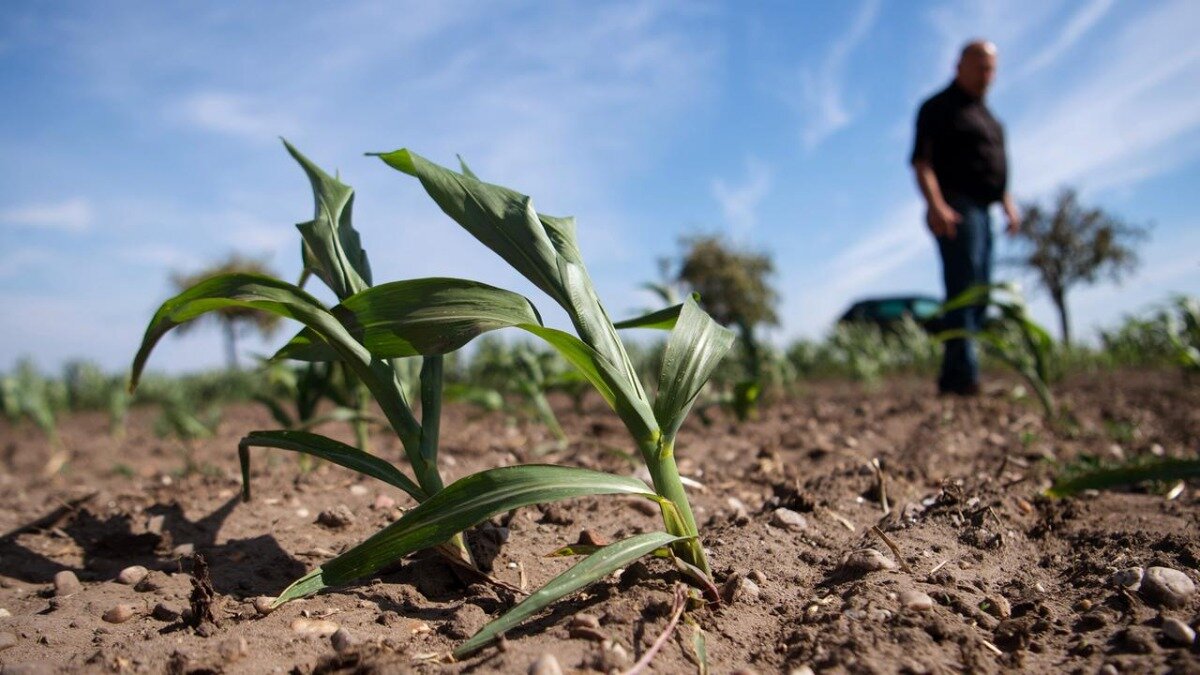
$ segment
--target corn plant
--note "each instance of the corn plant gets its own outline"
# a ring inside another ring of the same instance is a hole
[[[576,242],[573,220],[537,214],[528,196],[478,180],[464,164],[461,172],[450,171],[404,149],[379,156],[390,166],[417,178],[443,211],[565,309],[576,333],[545,327],[533,303],[521,295],[473,281],[449,278],[414,279],[371,286],[356,232],[348,225],[351,190],[288,147],[312,179],[317,201],[317,219],[301,225],[306,265],[335,290],[341,302],[331,309],[293,284],[263,276],[235,274],[208,279],[164,303],[152,319],[133,365],[134,383],[155,343],[173,327],[224,305],[250,306],[300,321],[306,327],[276,354],[277,358],[344,362],[370,390],[404,445],[416,481],[388,462],[345,444],[307,432],[252,432],[241,443],[243,477],[248,487],[248,447],[265,446],[309,453],[404,489],[420,503],[397,521],[294,582],[275,601],[276,605],[375,573],[411,552],[447,545],[467,529],[497,515],[524,506],[586,495],[635,494],[656,501],[661,509],[665,531],[641,534],[600,548],[485,628],[454,652],[464,656],[539,609],[646,554],[668,547],[682,569],[709,588],[711,573],[674,458],[676,435],[701,388],[734,339],[689,299],[662,317],[633,323],[670,329],[655,397],[649,398],[592,284]],[[435,472],[443,357],[486,331],[516,326],[546,342],[582,373],[623,421],[648,468],[654,489],[637,479],[578,468],[548,465],[511,466],[479,472],[443,487]],[[407,403],[393,363],[421,356],[422,422],[418,423]]]
[[[1055,404],[1048,384],[1058,376],[1053,369],[1054,343],[1046,329],[1029,318],[1023,298],[1012,284],[973,285],[962,293],[943,304],[941,314],[965,307],[983,305],[995,306],[1001,312],[998,320],[988,322],[980,331],[972,333],[963,329],[949,329],[939,333],[934,337],[941,341],[953,339],[979,339],[991,353],[1025,379],[1037,396],[1047,419],[1055,419]]]

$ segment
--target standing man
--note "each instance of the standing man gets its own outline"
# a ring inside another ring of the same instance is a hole
[[[997,48],[990,42],[978,40],[968,43],[961,52],[955,79],[944,89],[924,102],[919,111],[911,163],[927,207],[926,221],[937,242],[942,261],[946,298],[951,299],[971,286],[991,283],[992,236],[990,206],[1002,202],[1009,235],[1016,233],[1020,223],[1018,211],[1007,189],[1007,166],[1003,128],[985,104],[985,96],[996,74]],[[978,361],[972,339],[947,340],[939,380],[939,391],[944,394],[975,395],[979,390]],[[975,332],[981,328],[987,306],[973,306],[946,314],[946,327]]]

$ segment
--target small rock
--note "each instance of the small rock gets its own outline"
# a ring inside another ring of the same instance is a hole
[[[852,551],[842,560],[842,569],[853,573],[864,574],[876,571],[897,569],[898,565],[875,549],[868,548]]]
[[[1147,569],[1141,585],[1141,593],[1149,599],[1171,608],[1178,608],[1184,606],[1195,592],[1195,586],[1191,579],[1184,573],[1174,569],[1165,567],[1152,567]]]
[[[172,622],[178,620],[181,615],[181,610],[175,606],[164,602],[159,602],[154,607],[151,614],[154,619],[166,622]]]
[[[801,514],[788,508],[778,508],[772,514],[770,521],[771,524],[784,529],[795,532],[806,530],[808,526],[807,519]]]
[[[4,618],[12,616],[10,611],[4,608],[0,608],[0,618]]]
[[[233,636],[221,642],[218,647],[218,653],[226,663],[231,663],[235,662],[248,654],[248,645],[244,637],[238,636]]]
[[[140,580],[135,584],[134,590],[140,592],[154,592],[164,589],[169,581],[170,577],[164,573],[159,571],[150,571]]]
[[[348,631],[344,628],[339,628],[331,637],[331,642],[335,651],[339,653],[343,653],[351,649],[354,644],[354,640]]]
[[[146,577],[149,572],[146,567],[138,565],[134,565],[121,570],[116,579],[118,583],[129,585],[135,585],[144,578]]]
[[[83,590],[83,588],[75,573],[69,570],[64,570],[55,574],[54,579],[54,594],[60,597],[72,595]]]
[[[732,519],[735,524],[744,525],[750,521],[749,511],[744,502],[736,497],[729,497],[726,502],[732,513]]]
[[[811,667],[806,665],[791,669],[789,672],[789,675],[815,675]]]
[[[376,498],[371,507],[374,510],[389,510],[394,508],[396,503],[392,497],[384,494],[379,494]]]
[[[275,599],[267,596],[259,596],[254,599],[252,604],[257,613],[262,616],[268,615],[274,611],[273,603]]]
[[[133,604],[123,603],[115,606],[104,612],[102,619],[106,622],[116,624],[124,623],[133,617],[136,613],[136,608]]]
[[[1011,615],[1011,606],[1007,599],[999,595],[994,595],[986,598],[981,607],[985,612],[999,619],[1008,619]]]
[[[746,576],[739,573],[730,577],[723,587],[721,593],[724,599],[729,603],[746,602],[752,602],[758,598],[760,594],[760,590],[757,584]]]
[[[600,624],[599,619],[595,616],[583,613],[574,614],[568,624],[568,628],[589,628],[600,629]]]
[[[1119,675],[1120,671],[1112,664],[1107,663],[1102,665],[1098,671],[1098,675]]]
[[[324,510],[318,516],[316,522],[319,524],[332,529],[340,529],[350,526],[355,520],[353,513],[345,504],[340,504],[330,509]]]
[[[192,543],[183,543],[173,548],[172,553],[174,557],[187,557],[193,555],[195,551],[195,545]]]
[[[1180,644],[1187,646],[1191,645],[1195,640],[1196,634],[1194,629],[1184,622],[1175,618],[1167,618],[1163,620],[1162,627],[1163,633],[1172,640]]]
[[[1131,591],[1135,591],[1139,590],[1143,579],[1144,571],[1142,567],[1132,567],[1118,571],[1109,578],[1114,585]]]
[[[0,651],[13,647],[17,644],[17,639],[16,635],[10,632],[0,632]]]
[[[313,619],[301,617],[294,620],[291,624],[292,631],[299,635],[309,637],[307,636],[329,637],[339,630],[340,626],[335,622],[324,619]]]
[[[528,671],[528,675],[562,675],[563,672],[558,661],[554,655],[548,653],[544,653],[530,664]]]
[[[914,590],[909,590],[901,593],[899,597],[900,603],[903,608],[909,611],[918,611],[922,612],[932,610],[934,603],[933,599],[927,594],[923,592]]]
[[[369,490],[366,486],[359,484],[355,484],[350,486],[349,490],[352,495],[360,497],[368,494]]]

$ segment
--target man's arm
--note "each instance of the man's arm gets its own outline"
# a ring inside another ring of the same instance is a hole
[[[919,188],[924,198],[927,207],[926,220],[928,226],[935,236],[951,238],[956,236],[957,225],[962,217],[955,210],[948,205],[941,190],[932,166],[926,159],[915,159],[912,164]]]
[[[1019,231],[1021,223],[1021,217],[1020,212],[1010,192],[1005,192],[1002,201],[1007,223],[1006,232],[1010,235],[1016,235]]]

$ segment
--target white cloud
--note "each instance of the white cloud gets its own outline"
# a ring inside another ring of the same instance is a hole
[[[772,186],[771,172],[762,162],[754,158],[749,158],[746,163],[746,175],[740,183],[731,184],[720,178],[714,179],[711,184],[711,191],[720,208],[725,221],[735,236],[744,236],[754,229],[757,222],[757,208],[770,191]]]
[[[854,50],[862,43],[873,27],[879,14],[880,0],[865,0],[854,17],[848,30],[835,41],[819,66],[803,68],[800,73],[800,99],[796,102],[801,118],[801,140],[806,148],[813,149],[825,139],[851,123],[854,113],[845,99],[845,84],[847,63]]]
[[[54,251],[41,247],[23,247],[4,251],[0,255],[0,279],[16,277],[26,272],[35,271],[55,261]]]
[[[93,206],[87,199],[77,197],[58,202],[33,204],[0,210],[0,224],[15,228],[25,228],[39,230],[50,230],[76,234],[88,231],[93,224],[95,218]]]
[[[264,142],[274,142],[279,136],[293,134],[299,125],[287,115],[271,110],[263,103],[249,96],[219,91],[205,91],[191,94],[169,106],[169,114],[180,122],[202,130]]]
[[[1066,182],[1079,182],[1092,189],[1119,187],[1127,181],[1144,179],[1168,167],[1196,157],[1196,144],[1178,142],[1200,129],[1200,43],[1195,42],[1192,27],[1200,21],[1200,5],[1185,1],[1158,5],[1144,15],[1124,24],[1103,50],[1104,59],[1093,62],[1091,69],[1066,87],[1056,87],[1054,103],[1048,107],[1039,106],[1013,127],[1011,153],[1014,160],[1017,187],[1027,193],[1042,194]]]
[[[1107,14],[1114,4],[1115,0],[1091,0],[1070,17],[1054,41],[1023,62],[1016,74],[1001,82],[1015,82],[1032,75],[1056,62],[1081,40],[1080,39],[1088,32]]]

